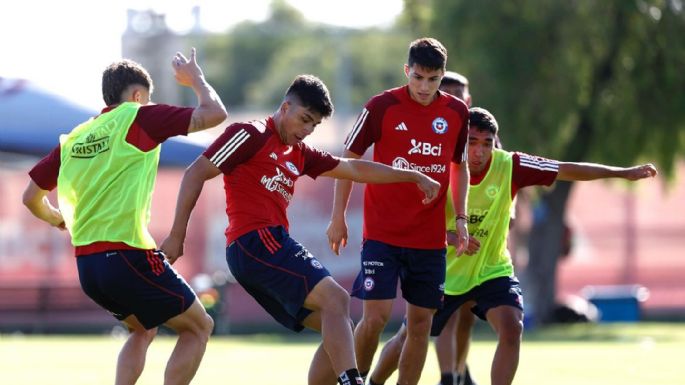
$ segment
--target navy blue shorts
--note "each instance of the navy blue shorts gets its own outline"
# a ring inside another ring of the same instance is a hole
[[[226,251],[226,259],[231,272],[244,289],[277,321],[287,328],[299,332],[304,328],[302,322],[312,311],[303,307],[306,297],[321,280],[330,275],[329,271],[300,244],[291,238],[283,226],[258,229],[243,235],[230,244]]]
[[[181,276],[169,265],[161,252],[149,250],[113,250],[76,257],[81,286],[84,292],[99,305],[109,311],[115,318],[122,320],[133,314],[146,329],[151,329],[184,312],[192,305],[196,297],[194,292]]]
[[[489,309],[499,306],[504,305],[515,307],[523,311],[523,302],[522,291],[519,282],[516,277],[499,277],[487,281],[475,287],[469,291],[461,295],[446,295],[445,300],[444,307],[434,314],[431,332],[431,336],[438,336],[442,331],[447,322],[453,313],[457,311],[460,306],[469,300],[473,300],[477,304],[470,310],[482,320],[486,320],[486,314]]]
[[[398,247],[374,240],[365,240],[362,247],[361,258],[361,270],[353,285],[352,296],[365,300],[375,300],[392,299],[396,298],[398,277],[401,283],[402,295],[405,300],[413,305],[435,309],[442,308],[446,265],[445,256],[446,249],[419,249]]]

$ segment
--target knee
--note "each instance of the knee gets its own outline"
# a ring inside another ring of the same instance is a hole
[[[423,338],[428,338],[430,331],[432,323],[432,317],[422,317],[418,318],[413,318],[411,324],[407,323],[407,334],[412,338],[420,337]]]
[[[212,333],[214,329],[215,324],[213,319],[209,314],[205,314],[204,321],[203,319],[202,331],[204,335],[208,338]]]
[[[501,343],[512,345],[519,345],[523,331],[523,324],[521,320],[517,320],[508,323],[499,329],[498,338]]]
[[[350,301],[349,294],[343,289],[338,287],[330,291],[329,295],[327,297],[327,301],[323,304],[322,309],[324,312],[328,312],[330,314],[334,314],[337,316],[345,317],[349,318],[349,309]]]
[[[148,330],[144,329],[138,329],[132,330],[131,334],[131,338],[135,338],[142,343],[149,345],[152,341],[156,335],[158,331],[157,327]]]
[[[200,340],[206,344],[214,329],[214,321],[210,315],[206,313],[196,319],[192,326],[186,332],[190,333]]]
[[[384,329],[389,320],[389,315],[385,314],[377,313],[365,313],[362,318],[362,323],[366,329],[375,333],[381,333]]]

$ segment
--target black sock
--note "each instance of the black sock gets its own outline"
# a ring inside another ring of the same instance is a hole
[[[452,372],[447,372],[445,373],[441,373],[441,378],[440,385],[454,385],[454,376]]]
[[[340,385],[363,385],[364,381],[361,376],[359,372],[356,368],[352,368],[347,370],[340,375],[337,380]]]

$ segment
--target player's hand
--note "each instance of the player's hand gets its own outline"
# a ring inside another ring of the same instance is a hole
[[[469,236],[469,239],[466,251],[463,253],[470,256],[475,254],[479,251],[480,247],[480,243],[478,239],[472,236]]]
[[[339,255],[340,248],[344,248],[347,244],[348,234],[348,230],[346,222],[344,217],[338,218],[333,217],[329,223],[326,233],[328,237],[329,242],[329,246],[333,252],[337,255]]]
[[[163,252],[166,258],[170,264],[173,264],[177,259],[183,255],[184,251],[184,238],[182,237],[169,235],[161,244],[159,249]]]
[[[422,201],[423,204],[427,204],[434,200],[438,195],[440,188],[440,183],[429,177],[421,173],[417,173],[420,175],[417,184],[418,188],[426,195]]]
[[[177,52],[173,58],[171,63],[175,73],[175,80],[181,85],[191,87],[196,82],[204,77],[204,76],[196,60],[196,50],[193,46],[191,50],[190,59],[186,58],[181,52]]]
[[[458,246],[455,246],[456,250],[456,256],[460,256],[467,250],[469,243],[469,239],[470,237],[467,230],[466,221],[457,220],[456,225],[456,231],[458,239]]]
[[[453,230],[447,230],[446,235],[446,240],[447,244],[456,248],[458,247],[458,242],[459,244],[457,232]]]
[[[57,228],[61,231],[65,231],[66,227],[65,222],[60,210],[55,208],[51,208],[50,210],[51,212],[51,216],[48,221],[48,223],[52,226]]]
[[[651,164],[646,164],[632,167],[625,169],[623,177],[626,179],[633,181],[637,180],[656,176],[658,174],[657,170],[654,165],[650,163]]]

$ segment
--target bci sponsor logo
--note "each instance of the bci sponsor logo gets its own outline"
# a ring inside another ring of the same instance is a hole
[[[422,165],[410,162],[406,159],[402,157],[397,157],[392,161],[392,166],[396,168],[408,170],[413,170],[418,171],[424,173],[442,173],[446,172],[446,164],[438,164]]]
[[[409,155],[414,154],[418,154],[430,156],[440,156],[441,154],[442,144],[436,145],[432,145],[431,143],[418,141],[415,139],[411,139],[411,147],[408,153]]]

